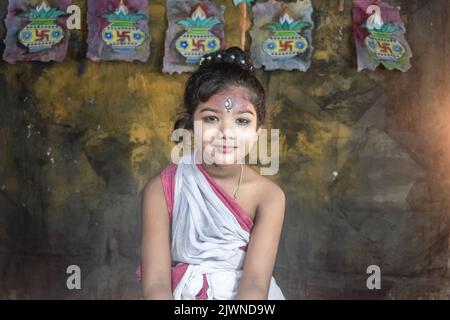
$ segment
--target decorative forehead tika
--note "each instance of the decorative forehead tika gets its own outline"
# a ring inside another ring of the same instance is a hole
[[[231,97],[227,97],[226,101],[225,99],[225,105],[224,103],[225,109],[228,111],[226,112],[230,112],[233,107],[233,103]]]

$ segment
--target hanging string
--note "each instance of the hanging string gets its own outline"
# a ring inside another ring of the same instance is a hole
[[[243,51],[245,51],[246,39],[246,31],[247,25],[246,27],[247,19],[247,3],[245,2],[243,2],[239,4],[240,14],[240,46]]]
[[[239,7],[240,17],[240,24],[239,22],[240,28],[240,48],[244,51],[245,51],[246,39],[247,19],[247,4],[251,4],[254,0],[233,0],[234,6]]]

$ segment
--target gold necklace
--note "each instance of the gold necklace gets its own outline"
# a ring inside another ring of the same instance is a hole
[[[238,199],[237,198],[238,193],[241,183],[243,175],[243,170],[244,166],[245,165],[241,164],[241,169],[238,185],[236,191],[233,196],[234,200]]]

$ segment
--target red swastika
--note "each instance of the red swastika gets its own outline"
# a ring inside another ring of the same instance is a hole
[[[193,39],[192,42],[193,47],[192,51],[204,51],[205,49],[205,43],[204,45],[205,40],[203,39],[198,39],[200,40]]]
[[[292,46],[293,41],[292,40],[289,40],[285,41],[280,41],[279,47],[280,45],[280,50],[278,50],[282,52],[287,51],[292,51],[293,49],[293,44]]]
[[[392,55],[392,51],[390,45],[386,43],[381,43],[378,41],[377,40],[377,44],[379,48],[382,53],[391,53]]]
[[[120,42],[124,42],[126,39],[129,43],[131,41],[130,32],[131,31],[122,31],[122,32],[118,30],[117,31],[117,37],[118,37]]]
[[[48,41],[49,39],[49,30],[35,30],[36,40],[37,41]]]

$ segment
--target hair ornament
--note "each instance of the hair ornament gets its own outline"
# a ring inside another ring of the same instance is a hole
[[[220,64],[223,63],[233,64],[238,66],[247,71],[254,72],[254,67],[251,62],[251,59],[244,54],[241,49],[237,48],[231,48],[231,50],[229,49],[224,50],[224,49],[211,53],[207,54],[200,58],[199,63],[200,66],[205,66],[205,64],[208,66],[218,63]]]

